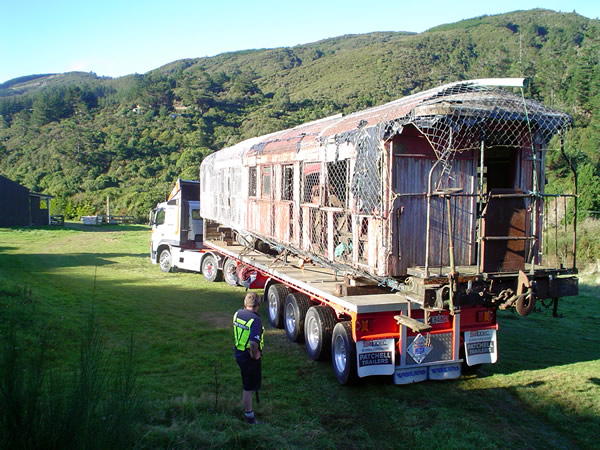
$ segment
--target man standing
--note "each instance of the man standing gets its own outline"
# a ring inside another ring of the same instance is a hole
[[[260,305],[260,297],[255,293],[248,293],[244,300],[244,308],[237,311],[233,318],[233,324],[235,344],[235,357],[241,371],[243,386],[243,393],[242,400],[245,413],[246,423],[251,424],[257,424],[254,413],[252,402],[252,393],[258,391],[261,386],[261,362],[263,343],[263,336],[264,328],[260,317],[257,313]]]

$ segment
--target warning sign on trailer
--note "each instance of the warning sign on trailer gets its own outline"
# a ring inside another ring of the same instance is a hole
[[[481,330],[466,332],[465,335],[465,351],[467,363],[469,365],[488,363],[495,363],[497,359],[497,347],[496,330],[492,329],[487,330]]]
[[[432,349],[432,347],[427,344],[427,340],[422,334],[418,334],[411,344],[407,348],[407,352],[419,365],[423,362]]]
[[[377,340],[357,341],[357,352],[358,374],[361,377],[372,375],[390,375],[394,373],[395,361],[394,339],[375,339]]]

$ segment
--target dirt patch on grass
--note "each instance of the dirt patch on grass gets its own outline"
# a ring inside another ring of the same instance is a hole
[[[230,318],[221,312],[202,312],[199,317],[199,321],[207,323],[216,328],[230,328],[232,325],[233,312]]]

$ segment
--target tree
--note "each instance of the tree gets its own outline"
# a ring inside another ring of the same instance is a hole
[[[63,118],[68,116],[71,111],[70,106],[65,101],[63,97],[63,92],[59,90],[52,90],[47,92],[42,92],[37,98],[33,104],[32,123],[37,126],[42,126],[54,121],[58,121]]]
[[[582,218],[586,218],[591,211],[600,211],[600,180],[593,165],[587,163],[577,170],[578,178],[579,195],[578,202],[578,215]]]
[[[594,67],[596,62],[592,56],[591,48],[584,48],[578,53],[576,69],[573,77],[573,81],[576,104],[577,112],[588,116],[591,111],[591,101],[592,97],[591,92],[592,83],[594,79]]]

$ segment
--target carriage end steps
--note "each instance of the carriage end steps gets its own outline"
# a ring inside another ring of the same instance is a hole
[[[430,331],[432,328],[432,326],[419,321],[410,317],[402,315],[397,315],[393,317],[397,322],[397,323],[405,326],[409,328],[414,332],[421,333]]]

